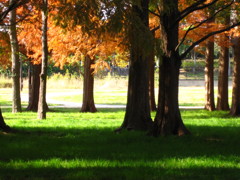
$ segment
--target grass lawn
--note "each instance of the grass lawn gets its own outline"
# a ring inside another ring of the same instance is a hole
[[[180,106],[204,106],[205,100],[205,91],[204,87],[180,87],[179,90],[179,100]],[[115,104],[122,105],[126,104],[127,100],[127,90],[98,90],[100,89],[94,91],[94,100],[96,104]],[[81,103],[82,101],[82,90],[77,91],[80,92],[76,95],[76,90],[73,91],[75,94],[71,93],[71,90],[67,90],[69,91],[65,93],[58,96],[51,97],[51,99],[57,100],[60,101],[73,102],[77,102]],[[215,102],[217,102],[217,87],[215,87]],[[155,91],[156,96],[155,100],[157,101],[157,99],[158,93],[156,88],[156,93]],[[229,94],[230,96],[232,91],[229,87]],[[229,104],[231,101],[231,97],[229,97]]]
[[[171,136],[154,138],[145,135],[145,133],[132,131],[118,134],[113,133],[113,130],[120,126],[123,120],[124,114],[124,110],[120,109],[101,109],[96,113],[80,113],[78,109],[53,109],[56,111],[47,113],[47,120],[36,120],[36,113],[30,112],[25,112],[16,114],[12,114],[10,109],[3,108],[3,115],[7,123],[17,131],[15,133],[5,134],[0,132],[0,179],[135,179],[139,180],[144,179],[148,180],[151,179],[216,179],[224,180],[233,179],[240,180],[240,118],[232,118],[228,117],[226,112],[209,112],[202,110],[188,110],[182,111],[182,116],[187,127],[192,133],[192,135],[180,137]]]

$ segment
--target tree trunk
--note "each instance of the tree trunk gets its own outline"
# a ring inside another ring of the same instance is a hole
[[[42,0],[43,5],[42,10],[42,62],[40,80],[40,88],[39,95],[38,114],[38,119],[46,119],[46,113],[47,109],[46,104],[46,98],[47,72],[48,54],[47,30],[48,26],[47,27],[48,17],[48,0]]]
[[[162,48],[163,52],[160,64],[159,75],[159,90],[158,107],[156,116],[154,122],[154,127],[152,132],[149,132],[155,136],[162,135],[184,135],[190,133],[186,128],[183,123],[180,112],[179,107],[178,99],[179,77],[179,72],[181,61],[178,52],[176,51],[176,47],[178,44],[178,29],[179,25],[178,23],[174,23],[178,16],[178,1],[174,0],[162,0],[159,7],[160,13],[161,14],[160,21],[160,28],[162,41]]]
[[[10,12],[10,29],[9,34],[10,38],[11,50],[12,66],[12,70],[13,88],[12,109],[13,114],[14,113],[23,111],[22,110],[21,105],[20,83],[20,66],[19,51],[19,47],[17,38],[16,21],[16,9],[15,9]],[[11,0],[10,3],[10,4],[14,3],[15,0]]]
[[[229,49],[230,48],[222,46],[224,47],[220,47],[220,51],[219,66],[218,86],[218,91],[217,106],[217,110],[229,110],[228,93],[228,77],[229,59]],[[227,40],[228,38],[228,37],[224,35],[224,39]]]
[[[205,109],[211,111],[215,110],[214,93],[214,41],[212,40],[208,40],[207,42],[206,51],[206,55],[205,64],[206,62],[205,69]]]
[[[234,61],[233,73],[232,88],[232,103],[231,107],[230,114],[234,116],[239,116],[240,114],[240,38],[238,37],[234,37],[233,42],[232,40],[233,45]]]
[[[134,19],[133,21],[137,19],[138,21],[132,22],[131,26],[130,42],[131,46],[130,47],[130,59],[129,70],[128,93],[126,111],[125,115],[124,120],[120,128],[115,131],[118,131],[123,129],[132,130],[142,130],[146,131],[150,129],[152,125],[152,120],[150,115],[149,96],[149,68],[148,70],[149,65],[147,52],[145,51],[143,47],[146,47],[146,41],[151,40],[152,36],[149,30],[148,25],[149,24],[148,19],[148,0],[142,0],[140,5],[142,6],[140,7],[134,4],[132,8]],[[143,42],[143,36],[147,40]],[[135,24],[141,22],[141,23],[137,25]]]
[[[153,46],[152,51],[149,56],[149,96],[150,110],[152,111],[156,111],[157,109],[155,99],[155,69],[154,52],[154,45],[153,43],[152,48]],[[154,32],[153,34],[153,39],[154,37]]]
[[[30,111],[36,111],[38,110],[39,94],[40,82],[41,64],[37,64],[35,65],[30,62],[29,69],[29,87],[29,100],[27,110]]]
[[[205,57],[206,55],[205,64],[205,107],[203,107],[207,110],[211,111],[215,110],[214,91],[214,37],[210,37],[206,42],[206,52]],[[211,28],[211,23],[214,23],[215,19],[212,19],[207,22],[207,27],[210,28]],[[213,15],[214,11],[210,10],[208,11],[210,17]]]
[[[4,119],[2,115],[1,108],[0,109],[0,129],[1,129],[5,132],[10,132],[11,130],[11,128],[7,125],[6,124],[4,121]]]
[[[83,93],[83,102],[81,110],[81,112],[97,112],[97,110],[95,106],[94,99],[94,79],[93,70],[90,66],[94,64],[94,60],[93,60],[88,56],[85,57],[84,66],[84,76]]]

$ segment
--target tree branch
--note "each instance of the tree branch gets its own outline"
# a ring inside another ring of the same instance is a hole
[[[176,48],[175,47],[176,51],[180,46],[181,45],[182,45],[186,38],[188,33],[193,30],[198,28],[199,27],[203,24],[211,20],[218,14],[229,7],[234,3],[234,0],[232,0],[231,3],[228,4],[222,7],[217,11],[210,17],[200,22],[195,23],[198,25],[191,25],[186,32],[183,38]]]
[[[240,25],[240,21],[226,28],[216,31],[212,32],[205,36],[200,39],[192,44],[184,53],[180,55],[180,59],[183,59],[194,47],[204,41],[210,37],[215,35],[218,34],[222,33],[223,32],[228,31],[233,28]]]
[[[179,16],[173,24],[174,26],[177,23],[181,22],[180,21],[191,13],[197,10],[205,9],[206,8],[211,6],[220,0],[213,0],[212,2],[205,4],[202,3],[206,2],[206,0],[198,0],[198,1],[187,8],[185,10],[181,11]],[[203,5],[201,6],[200,6],[201,4]]]
[[[17,2],[15,1],[11,4],[8,6],[6,10],[0,13],[0,22],[1,22],[5,19],[9,12],[13,10],[22,5],[26,4],[29,0],[22,0],[18,1]]]

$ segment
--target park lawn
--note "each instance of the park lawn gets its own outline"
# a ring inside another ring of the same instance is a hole
[[[228,116],[227,112],[209,112],[202,110],[188,110],[182,111],[182,116],[187,127],[192,133],[192,135],[180,137],[171,136],[158,138],[147,136],[143,132],[129,131],[125,131],[117,135],[113,131],[121,125],[124,117],[124,109],[101,109],[96,113],[80,113],[78,109],[55,109],[47,114],[47,120],[36,120],[36,113],[30,112],[25,112],[16,114],[12,114],[10,109],[3,108],[3,115],[6,121],[15,131],[15,133],[5,134],[0,132],[0,179],[148,179],[236,179],[240,179],[240,145],[239,141],[240,135],[240,118],[232,118]]]
[[[205,91],[204,87],[180,87],[179,90],[179,102],[180,106],[204,106],[205,100]],[[127,90],[96,90],[94,93],[94,100],[96,104],[114,104],[125,105],[127,101]],[[59,96],[55,96],[50,98],[52,99],[60,101],[73,102],[77,102],[81,103],[82,101],[82,91],[78,91],[80,92],[77,94],[66,93]],[[217,88],[215,88],[215,102],[217,102]],[[157,100],[158,92],[156,88],[155,94],[156,96],[155,98],[157,102]],[[229,87],[229,95],[232,95],[231,94],[232,90]],[[231,96],[230,96],[229,97],[229,104],[231,101]]]

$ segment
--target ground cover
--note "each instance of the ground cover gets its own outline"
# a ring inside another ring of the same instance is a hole
[[[113,133],[113,130],[120,126],[124,116],[124,109],[101,109],[96,113],[80,113],[78,109],[55,109],[55,111],[47,113],[47,120],[36,120],[36,113],[30,112],[25,112],[16,114],[12,114],[10,109],[4,108],[3,113],[7,123],[14,128],[16,132],[8,134],[0,133],[0,179],[205,179],[240,179],[240,146],[239,142],[240,118],[230,118],[226,112],[209,112],[202,110],[186,110],[182,111],[182,116],[186,125],[193,134],[189,136],[179,137],[159,137],[157,138],[146,136],[145,133],[129,131],[118,134]]]

